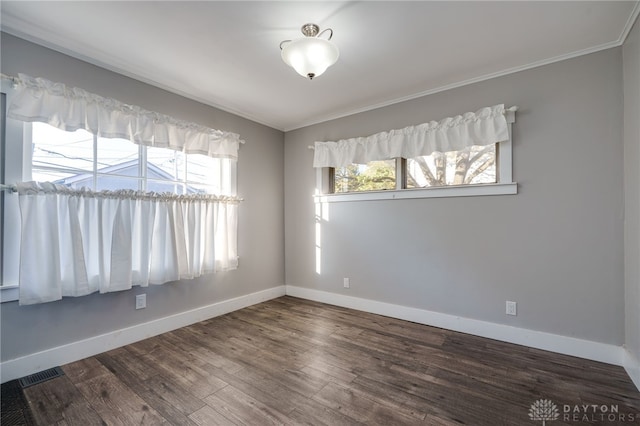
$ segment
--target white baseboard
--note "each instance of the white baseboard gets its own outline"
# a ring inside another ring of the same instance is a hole
[[[89,338],[6,361],[0,362],[0,379],[2,383],[41,371],[55,366],[59,366],[85,358],[166,332],[244,308],[265,301],[285,295],[285,286],[282,285],[209,305],[155,320]]]
[[[624,367],[627,373],[636,386],[636,387],[640,392],[640,360],[635,356],[627,349],[625,349],[624,354]]]
[[[285,295],[288,295],[358,310],[493,339],[616,365],[623,366],[635,384],[640,390],[640,361],[623,348],[612,345],[461,317],[333,293],[288,285],[275,287],[166,317],[53,348],[0,363],[0,379],[2,383],[41,371],[45,369],[69,363],[166,332]]]
[[[286,290],[287,295],[386,316],[441,328],[549,351],[597,361],[615,365],[622,366],[625,358],[623,347],[554,334],[526,329],[500,324],[398,305],[305,288],[287,285]]]

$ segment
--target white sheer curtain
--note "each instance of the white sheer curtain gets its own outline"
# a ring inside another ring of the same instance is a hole
[[[201,195],[175,195],[133,192],[128,190],[95,192],[70,189],[64,186],[47,183],[17,183],[22,222],[19,304],[24,305],[54,301],[66,296],[81,296],[96,292],[104,293],[129,289],[133,286],[144,286],[200,276],[206,273],[237,268],[237,216],[238,198]]]
[[[82,89],[19,73],[16,90],[7,112],[8,117],[27,122],[44,122],[65,131],[84,129],[103,138],[121,138],[131,140],[133,143],[176,150],[191,154],[202,154],[214,157],[237,159],[240,138],[238,134],[213,129],[193,123],[179,120],[172,117],[90,93]]]
[[[417,125],[379,133],[373,135],[336,141],[314,142],[314,167],[342,167],[354,163],[365,164],[371,161],[392,159],[397,157],[410,158],[429,155],[436,151],[443,152],[458,151],[474,145],[488,145],[509,140],[508,126],[505,114],[505,108],[503,104],[483,108],[474,113],[470,112],[438,121],[432,121]],[[514,106],[508,110],[515,110]]]

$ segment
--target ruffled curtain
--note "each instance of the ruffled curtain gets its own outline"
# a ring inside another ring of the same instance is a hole
[[[238,198],[207,195],[181,195],[133,192],[129,190],[93,192],[88,190],[74,190],[64,186],[50,183],[27,182],[17,184],[22,223],[21,241],[19,303],[23,305],[54,301],[66,296],[81,296],[96,292],[104,293],[197,277],[207,273],[237,268],[237,218]]]
[[[505,114],[505,108],[503,104],[483,108],[474,113],[471,112],[437,121],[433,121],[417,125],[375,134],[367,137],[360,137],[336,141],[314,142],[314,167],[343,167],[353,163],[365,164],[371,161],[392,159],[397,157],[410,158],[429,155],[434,152],[458,151],[474,145],[487,145],[505,141],[509,139],[508,126]]]
[[[116,100],[102,97],[77,88],[39,78],[34,78],[24,74],[19,74],[16,90],[7,113],[8,117],[27,122],[43,122],[65,131],[72,131],[83,129],[105,138],[120,138],[127,139],[137,144],[176,150],[191,154],[204,154],[212,157],[227,158],[237,160],[240,138],[237,134],[209,128],[193,123],[178,120],[169,116],[145,110],[137,106],[127,105]]]

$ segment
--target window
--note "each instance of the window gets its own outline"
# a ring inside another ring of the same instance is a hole
[[[169,149],[137,145],[125,139],[103,139],[83,130],[72,132],[66,132],[43,123],[25,124],[26,146],[24,163],[26,166],[22,174],[22,179],[61,184],[77,189],[84,187],[95,191],[126,189],[139,191],[168,192],[178,194],[211,193],[222,195],[233,195],[234,191],[230,180],[222,177],[231,173],[232,160],[216,158],[198,154],[187,154]]]
[[[239,144],[243,142],[237,134],[178,119],[47,80],[21,74],[17,77],[2,77],[2,92],[10,96],[9,107],[2,111],[3,184],[18,184],[18,194],[3,191],[1,300],[16,300],[18,284],[20,304],[42,303],[98,292],[104,293],[198,277],[210,273],[237,269],[237,215],[240,198],[236,197],[236,165]],[[56,128],[39,123],[48,119]],[[102,190],[126,190],[118,194]]]
[[[424,188],[428,187],[496,183],[496,143],[485,146],[475,146],[459,151],[454,151],[443,153],[435,152],[428,156],[421,156],[408,159],[406,163],[406,188]]]
[[[138,191],[168,192],[178,194],[194,194],[203,193],[234,196],[236,192],[235,182],[236,160],[216,158],[198,154],[186,154],[168,149],[137,145],[123,139],[102,139],[84,130],[66,132],[43,123],[25,123],[7,118],[3,121],[2,138],[4,183],[34,180],[65,185],[75,189],[108,190],[129,189]],[[1,294],[1,301],[17,300],[20,253],[20,214],[17,194],[2,190],[2,255],[0,285],[4,290]]]
[[[474,146],[460,151],[442,152],[435,152],[430,155],[410,158],[381,161],[373,161],[366,164],[352,164],[345,167],[333,168],[329,171],[333,176],[333,187],[329,189],[331,193],[344,193],[404,189],[408,189],[497,183],[497,166],[496,143],[485,146]]]
[[[385,161],[376,161],[370,162],[365,165],[353,164],[349,166],[333,169],[334,177],[334,187],[332,192],[341,193],[368,191],[374,191],[395,189],[396,185],[396,175],[395,160],[387,160]]]
[[[315,142],[313,164],[317,172],[316,201],[329,202],[462,196],[517,194],[517,184],[512,181],[512,156],[511,125],[515,120],[516,107],[506,108],[501,104],[470,113],[395,130],[386,131],[365,137],[358,137],[336,141]]]

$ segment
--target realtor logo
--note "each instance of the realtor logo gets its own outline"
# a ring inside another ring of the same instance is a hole
[[[550,421],[557,420],[560,414],[556,405],[551,400],[545,399],[541,399],[534,402],[529,410],[529,419],[536,421],[542,421],[542,426],[546,426],[546,421]]]
[[[628,423],[632,423],[636,424],[640,418],[640,413],[636,412],[626,412],[620,413],[618,404],[588,404],[584,403],[571,405],[565,404],[559,406],[549,399],[539,399],[532,404],[528,414],[531,421],[542,421],[542,425],[545,426],[547,421],[561,420],[563,422],[575,422],[581,424],[604,424],[605,422]]]

